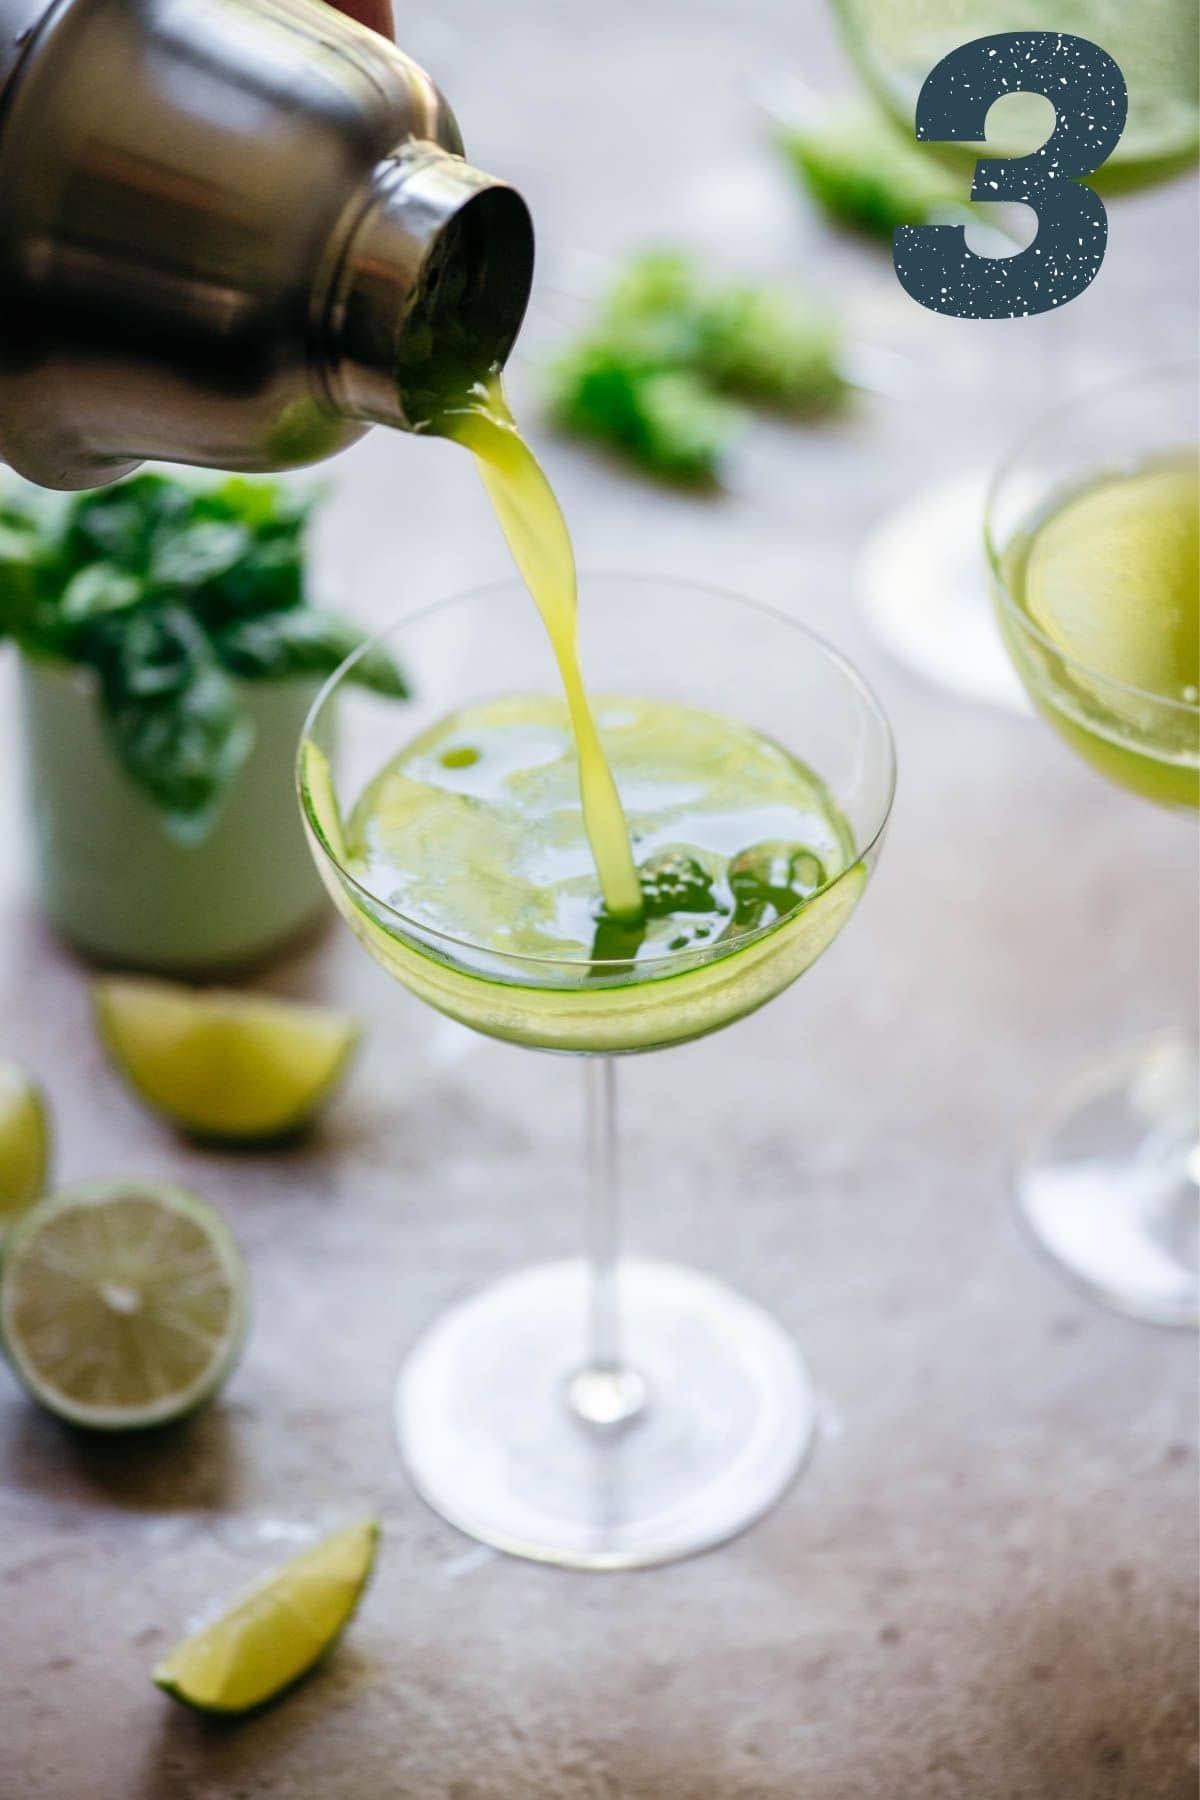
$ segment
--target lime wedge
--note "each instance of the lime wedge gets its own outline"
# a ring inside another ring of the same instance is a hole
[[[344,1074],[360,1034],[358,1024],[342,1012],[261,995],[193,989],[176,984],[140,978],[108,978],[93,985],[95,1013],[101,1037],[117,1067],[141,1098],[195,1136],[257,1142],[279,1137],[307,1123]]]
[[[140,1429],[175,1420],[215,1393],[232,1371],[244,1340],[248,1316],[248,1276],[235,1240],[220,1215],[204,1201],[163,1181],[130,1178],[95,1181],[68,1187],[36,1204],[11,1230],[0,1280],[0,1330],[14,1370],[36,1400],[69,1423],[107,1430]]]
[[[18,1065],[0,1062],[0,1238],[22,1212],[35,1201],[44,1189],[50,1156],[50,1133],[47,1108],[41,1090]]]
[[[153,1679],[170,1696],[200,1711],[227,1714],[240,1714],[278,1697],[328,1653],[352,1617],[372,1571],[379,1534],[378,1522],[370,1519],[337,1532],[261,1579],[220,1617],[182,1641],[155,1669]]]

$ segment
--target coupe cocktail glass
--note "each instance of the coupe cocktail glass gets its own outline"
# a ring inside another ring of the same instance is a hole
[[[1200,95],[1197,74],[1197,15],[1193,0],[1147,0],[1135,7],[1122,0],[1063,0],[1050,12],[1042,0],[831,0],[847,47],[866,84],[908,135],[912,133],[917,97],[928,74],[947,53],[977,38],[998,33],[1049,29],[1093,39],[1119,63],[1129,91],[1129,117],[1120,142],[1095,179],[1105,194],[1166,179],[1191,165],[1200,146]],[[989,153],[999,156],[1029,153],[1048,135],[1048,110],[1042,98],[1018,93],[1005,98],[988,141]],[[932,147],[945,158],[968,170],[979,152],[976,146],[949,143]]]
[[[1000,629],[1014,664],[1036,708],[1081,756],[1114,782],[1176,811],[1193,811],[1200,799],[1200,669],[1195,668],[1199,596],[1196,591],[1196,370],[1174,369],[1122,382],[1056,413],[1036,428],[995,479],[986,509],[986,544]],[[1084,1074],[1052,1110],[1018,1173],[1018,1205],[1037,1242],[1092,1292],[1129,1315],[1161,1323],[1196,1325],[1200,1163],[1195,1050],[1188,1042],[1168,1034]],[[1033,547],[1050,524],[1056,536],[1038,565],[1038,596],[1031,602]],[[1148,475],[1144,513],[1136,479]]]
[[[1107,198],[1169,179],[1194,164],[1200,144],[1200,91],[1195,0],[1063,0],[1051,9],[1041,0],[830,0],[843,40],[866,88],[910,141],[920,86],[947,53],[983,35],[1048,28],[1092,39],[1118,62],[1127,83],[1130,112],[1119,144],[1090,182]],[[990,622],[987,591],[977,567],[978,502],[971,489],[984,487],[987,471],[962,471],[901,503],[870,535],[861,575],[870,622],[893,655],[925,678],[970,698],[1007,706],[1021,701]],[[927,153],[952,166],[962,178],[964,202],[977,156],[1030,154],[1048,137],[1052,115],[1048,100],[1034,93],[1012,93],[998,102],[989,119],[988,144],[926,143]],[[1048,404],[1062,373],[1043,329],[1028,332],[1023,377],[1029,391],[1044,391]]]
[[[513,1553],[578,1567],[617,1568],[664,1562],[729,1538],[769,1507],[799,1469],[814,1430],[813,1390],[793,1342],[769,1316],[704,1274],[619,1255],[616,1056],[684,1042],[734,1022],[779,994],[825,950],[853,910],[878,855],[895,785],[889,726],[869,690],[844,658],[788,616],[690,583],[609,576],[581,582],[581,655],[602,720],[606,695],[702,707],[750,726],[817,771],[844,822],[849,850],[838,873],[777,921],[644,962],[501,954],[396,911],[359,881],[334,820],[349,817],[368,783],[402,746],[452,712],[506,695],[557,694],[547,639],[523,586],[515,580],[430,607],[399,622],[384,639],[413,677],[417,700],[403,717],[335,674],[312,709],[300,755],[301,804],[316,858],[334,903],[368,950],[415,995],[477,1031],[521,1045],[581,1055],[587,1100],[587,1253],[583,1259],[524,1268],[448,1311],[421,1338],[400,1374],[395,1407],[401,1451],[416,1487],[436,1510],[466,1532]]]

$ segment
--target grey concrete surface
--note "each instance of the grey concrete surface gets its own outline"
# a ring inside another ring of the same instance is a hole
[[[572,258],[666,235],[746,267],[803,271],[837,298],[855,335],[905,356],[917,384],[822,431],[764,426],[748,444],[729,497],[708,503],[657,493],[572,446],[545,445],[585,563],[697,574],[790,608],[825,631],[869,672],[894,720],[902,774],[891,839],[860,916],[801,986],[727,1035],[625,1069],[631,1241],[720,1271],[798,1333],[826,1400],[823,1438],[802,1481],[762,1524],[719,1552],[653,1573],[598,1577],[544,1570],[478,1550],[428,1512],[405,1485],[390,1439],[389,1390],[404,1349],[444,1304],[524,1260],[567,1252],[579,1238],[577,1069],[463,1041],[392,987],[341,929],[266,980],[286,992],[335,996],[364,1014],[371,1040],[347,1090],[311,1142],[273,1155],[221,1155],[184,1145],[137,1107],[106,1068],[88,1025],[84,971],[41,926],[26,895],[9,724],[1,788],[0,1045],[43,1075],[55,1101],[62,1178],[135,1168],[178,1177],[226,1206],[254,1268],[257,1327],[223,1401],[180,1431],[137,1444],[84,1442],[35,1412],[0,1373],[0,1795],[5,1800],[930,1800],[1184,1800],[1196,1791],[1195,1343],[1113,1318],[1075,1295],[1016,1235],[1007,1195],[1014,1150],[1036,1105],[1089,1057],[1194,1013],[1195,857],[1188,827],[1102,785],[1035,723],[959,703],[895,668],[868,636],[854,599],[854,560],[868,522],[938,473],[987,464],[1039,404],[1194,339],[1195,204],[1189,184],[1113,207],[1110,253],[1095,287],[1058,317],[996,326],[936,319],[907,301],[878,252],[826,234],[771,160],[750,97],[754,74],[790,62],[815,81],[847,79],[819,7],[617,0],[602,10],[456,0],[404,34],[453,94],[474,158],[525,185],[542,231],[542,276],[514,384],[529,411],[534,362],[570,315]],[[386,1537],[376,1582],[336,1659],[276,1710],[235,1727],[204,1725],[154,1691],[147,1670],[199,1610],[322,1525],[366,1508],[381,1510]],[[470,470],[451,449],[376,437],[342,461],[324,549],[331,580],[372,620],[502,571],[503,556]]]

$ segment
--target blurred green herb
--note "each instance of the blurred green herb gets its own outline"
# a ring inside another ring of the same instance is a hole
[[[205,832],[253,745],[253,726],[241,703],[236,681],[324,678],[364,641],[357,627],[307,604],[305,536],[313,504],[282,483],[231,477],[207,484],[144,471],[110,487],[80,495],[49,494],[10,476],[0,488],[0,637],[11,637],[25,654],[61,660],[93,670],[109,740],[124,770],[157,803],[174,835],[193,840]],[[391,697],[407,693],[402,674],[387,654],[373,647],[356,662],[352,679]]]
[[[811,118],[790,125],[779,134],[783,152],[817,206],[833,221],[890,243],[894,230],[902,224],[920,224],[964,200],[961,182],[939,164],[930,150],[907,138],[894,123],[872,106],[857,101],[815,108]]]
[[[324,677],[362,644],[362,633],[341,618],[304,606],[257,617],[244,617],[227,622],[212,638],[221,664],[242,679],[276,679],[298,674]],[[365,649],[352,670],[353,680],[380,693],[401,699],[409,689],[394,660],[376,644]]]
[[[698,486],[716,482],[724,456],[747,422],[738,400],[796,413],[824,410],[841,402],[846,387],[837,367],[839,336],[834,320],[810,301],[782,285],[714,280],[685,255],[654,251],[631,260],[603,301],[592,326],[549,370],[549,407],[559,425],[577,435],[594,438],[665,479]]]
[[[574,435],[598,441],[664,479],[685,485],[710,486],[717,478],[720,462],[744,426],[743,411],[718,395],[704,379],[686,368],[663,367],[617,343],[589,340],[580,345],[553,370],[552,409],[557,423]]]

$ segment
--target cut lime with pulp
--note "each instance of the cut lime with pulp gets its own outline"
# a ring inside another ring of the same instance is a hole
[[[47,1108],[41,1090],[17,1064],[0,1063],[0,1239],[12,1224],[38,1197],[44,1189],[49,1162],[50,1136]]]
[[[203,1712],[241,1714],[276,1698],[308,1672],[328,1653],[354,1614],[373,1568],[379,1533],[378,1521],[370,1519],[339,1531],[265,1576],[217,1619],[182,1641],[154,1671],[154,1681],[174,1698]]]
[[[248,1276],[233,1234],[214,1207],[165,1181],[128,1178],[86,1182],[64,1189],[40,1202],[12,1228],[0,1281],[0,1332],[15,1372],[35,1399],[69,1423],[107,1430],[140,1429],[174,1421],[214,1394],[232,1371],[242,1347],[248,1319]]]
[[[194,989],[174,983],[140,978],[109,978],[95,983],[94,998],[98,1030],[116,1065],[142,1099],[194,1135],[228,1140],[259,1141],[280,1137],[305,1125],[343,1077],[360,1034],[356,1021],[335,1010],[257,994]]]

